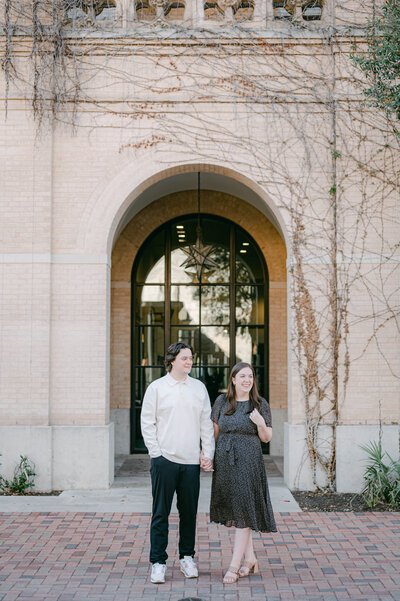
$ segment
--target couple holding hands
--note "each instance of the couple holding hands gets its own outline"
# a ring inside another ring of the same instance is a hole
[[[262,452],[261,442],[269,442],[272,436],[271,415],[267,401],[259,396],[252,366],[242,362],[235,365],[230,373],[227,393],[218,396],[212,409],[207,391],[203,383],[189,376],[193,361],[192,347],[182,342],[177,342],[168,348],[165,360],[167,374],[151,383],[144,396],[141,417],[142,434],[151,458],[151,475],[153,500],[150,539],[151,582],[158,584],[165,583],[168,537],[168,521],[174,493],[177,492],[177,506],[179,514],[179,554],[181,570],[187,578],[198,578],[198,570],[194,560],[196,519],[200,484],[200,469],[213,472],[210,508],[210,521],[235,528],[235,538],[232,559],[223,579],[224,584],[229,584],[258,571],[258,563],[254,552],[251,531],[275,532],[276,528],[270,499]]]

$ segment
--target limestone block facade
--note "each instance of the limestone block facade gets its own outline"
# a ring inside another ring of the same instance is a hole
[[[74,108],[71,100],[61,107],[55,123],[38,126],[32,114],[29,86],[24,88],[19,80],[9,81],[7,112],[1,124],[0,199],[1,214],[0,287],[0,472],[10,477],[19,454],[25,454],[36,464],[38,490],[109,487],[114,479],[114,453],[130,453],[132,390],[132,270],[136,257],[150,235],[167,221],[197,212],[197,173],[202,173],[202,213],[229,220],[249,234],[260,250],[268,272],[268,326],[266,340],[269,356],[269,397],[275,429],[270,452],[284,457],[286,483],[292,488],[311,489],[315,486],[307,445],[307,379],[299,355],[305,353],[297,315],[304,290],[296,284],[299,256],[316,312],[320,343],[317,352],[322,412],[318,444],[328,447],[335,431],[337,489],[344,492],[360,490],[364,465],[359,445],[378,438],[380,423],[384,448],[395,457],[399,451],[399,333],[395,326],[400,286],[399,255],[391,251],[398,242],[398,191],[387,186],[378,203],[379,211],[361,215],[358,208],[378,194],[373,175],[352,167],[363,160],[375,143],[385,148],[377,160],[387,157],[386,134],[372,124],[375,117],[362,103],[348,58],[354,36],[359,39],[371,6],[354,0],[343,7],[332,2],[316,3],[323,12],[314,20],[305,20],[306,3],[292,2],[288,17],[280,18],[283,2],[254,2],[239,32],[231,22],[244,7],[219,2],[207,17],[202,2],[182,3],[173,17],[190,29],[189,37],[178,27],[167,28],[169,5],[150,1],[146,14],[138,14],[136,3],[116,2],[102,25],[97,14],[78,31],[71,29],[69,41],[81,50],[94,47],[81,74],[84,96]],[[332,282],[332,228],[342,232],[337,237],[338,288],[346,281],[336,299],[348,303],[340,318],[348,320],[339,349],[337,411],[333,430],[330,397],[336,381],[329,364],[332,356],[329,287]],[[334,23],[338,30],[334,77],[337,97],[334,123],[327,98],[332,91],[326,74],[332,67],[332,53],[318,27]],[[20,34],[18,67],[30,73],[30,41]],[[352,12],[352,40],[341,29]],[[332,198],[339,197],[338,217],[332,222]],[[335,127],[340,152],[332,147],[331,127]],[[317,467],[317,484],[326,485],[326,474]],[[367,131],[361,150],[357,130]],[[6,81],[2,75],[1,96],[6,98]],[[249,44],[254,44],[256,59],[249,58]],[[300,29],[291,23],[302,18]],[[332,172],[340,185],[332,185]],[[302,247],[296,246],[299,231]],[[243,84],[243,72],[250,78]]]

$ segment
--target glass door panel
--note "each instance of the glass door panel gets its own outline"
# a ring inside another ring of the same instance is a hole
[[[188,284],[196,282],[196,280],[191,273],[187,273],[182,267],[182,264],[188,259],[188,255],[180,248],[178,248],[171,251],[171,279],[172,283],[188,283]]]
[[[255,367],[256,380],[258,389],[259,392],[262,397],[267,398],[268,395],[266,394],[265,383],[265,368],[263,367]]]
[[[228,380],[230,369],[229,367],[224,367],[204,366],[200,368],[200,373],[199,378],[206,386],[212,406],[214,403],[216,398],[222,393],[226,393],[228,384]]]
[[[230,283],[230,239],[231,233],[229,224],[224,223],[218,220],[207,218],[202,219],[203,244],[212,246],[211,252],[207,255],[212,261],[216,263],[216,267],[209,270],[203,270],[201,280],[203,284],[212,283]]]
[[[201,288],[201,324],[211,325],[216,324],[230,324],[230,287],[223,285],[203,285]]]
[[[136,268],[136,283],[157,283],[164,284],[165,280],[165,231],[162,230],[151,236],[146,243],[146,247],[140,253]]]
[[[236,320],[237,324],[250,325],[257,325],[264,324],[264,286],[236,286]]]
[[[138,326],[136,329],[135,340],[136,344],[135,345],[136,356],[135,360],[137,366],[158,366],[163,365],[165,350],[165,332],[164,327],[154,326]]]
[[[198,325],[200,322],[200,286],[182,285],[171,285],[171,324],[194,325]]]
[[[204,271],[202,274],[201,280],[203,284],[212,283],[229,283],[230,273],[230,256],[229,247],[227,248],[220,246],[216,246],[208,255],[209,259],[216,263],[217,267]]]
[[[164,300],[165,290],[163,285],[138,285],[136,288],[136,324],[164,324]]]
[[[201,354],[200,359],[201,365],[224,365],[229,366],[230,342],[229,327],[217,326],[202,326],[201,331],[200,352]]]
[[[257,283],[264,284],[265,277],[263,265],[260,256],[259,252],[254,241],[242,230],[236,228],[235,239],[235,250],[236,248],[235,259],[236,282],[241,283]]]
[[[240,326],[236,328],[236,362],[243,361],[255,366],[263,366],[265,362],[264,349],[264,327],[254,327]]]
[[[135,381],[136,379],[135,395],[136,393],[136,406],[140,408],[143,400],[144,394],[148,386],[152,381],[161,377],[165,375],[165,371],[164,367],[156,366],[158,367],[142,367],[137,366],[135,372],[136,376]]]
[[[185,218],[176,222],[167,227],[168,233],[171,237],[171,254],[170,258],[171,264],[171,281],[173,284],[180,283],[198,283],[195,274],[195,268],[189,269],[185,269],[183,264],[188,260],[189,256],[186,251],[189,245],[194,245],[196,242],[196,230],[197,220]]]

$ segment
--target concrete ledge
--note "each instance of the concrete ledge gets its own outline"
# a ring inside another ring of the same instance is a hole
[[[304,425],[291,424],[287,422],[284,425],[284,480],[286,485],[292,490],[315,490],[310,460],[305,437],[306,433]],[[319,449],[322,453],[324,448],[328,451],[332,435],[331,427],[327,426],[321,426],[319,430]],[[324,471],[317,465],[316,472],[316,479],[318,486],[322,487],[326,486],[327,480]]]
[[[379,431],[379,425],[339,425],[336,431],[336,467],[337,491],[341,493],[358,493],[362,488],[367,455],[359,446],[374,441],[378,441]],[[292,490],[315,490],[312,475],[311,465],[305,439],[305,426],[301,425],[285,423],[284,479],[287,486]],[[399,457],[399,431],[397,425],[383,425],[382,430],[382,437],[383,449],[396,459]],[[321,426],[319,430],[319,450],[323,454],[325,447],[328,452],[333,430],[328,426]],[[326,487],[327,479],[323,470],[317,465],[316,476],[316,481],[319,487]]]
[[[0,474],[7,479],[13,478],[15,468],[19,462],[20,455],[25,455],[34,466],[37,475],[35,478],[35,490],[46,492],[52,490],[52,464],[51,466],[52,428],[49,426],[0,426],[0,452],[2,455],[0,458]]]
[[[366,466],[366,460],[368,456],[360,447],[374,441],[378,442],[379,436],[379,425],[342,425],[337,428],[337,491],[342,493],[349,492],[359,492],[363,486],[363,476]],[[399,429],[397,425],[382,425],[382,446],[384,451],[388,452],[393,459],[399,459]]]
[[[76,489],[100,489],[109,488],[113,481],[114,475],[114,423],[103,426],[0,426],[0,464],[0,473],[8,479],[12,478],[20,455],[26,455],[35,466],[36,475],[35,480],[35,491],[46,492],[53,490]]]
[[[102,489],[111,487],[114,476],[114,423],[103,426],[53,426],[53,489],[57,490],[70,489]]]

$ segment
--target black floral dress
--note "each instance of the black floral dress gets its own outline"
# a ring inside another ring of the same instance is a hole
[[[227,395],[220,395],[216,400],[213,408],[211,418],[219,427],[219,434],[216,444],[210,508],[210,520],[229,527],[244,528],[248,527],[255,531],[264,532],[277,532],[270,498],[262,451],[261,442],[257,433],[257,426],[249,419],[249,401],[238,402],[236,411],[233,415],[225,416],[228,405]],[[267,426],[271,426],[271,413],[267,400],[263,399],[260,412],[265,421]]]

